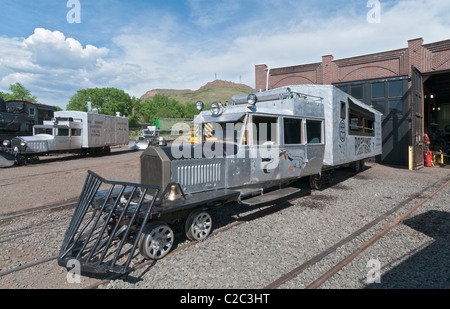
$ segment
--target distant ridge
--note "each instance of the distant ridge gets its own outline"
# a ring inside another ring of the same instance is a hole
[[[143,100],[152,98],[158,94],[165,95],[183,104],[190,103],[194,103],[200,100],[210,104],[213,101],[219,101],[224,102],[231,99],[233,95],[256,92],[253,88],[243,84],[239,84],[227,81],[219,80],[210,82],[195,91],[186,89],[185,90],[165,89],[154,89],[144,94],[141,98]]]

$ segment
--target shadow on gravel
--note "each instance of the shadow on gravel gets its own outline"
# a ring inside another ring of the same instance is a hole
[[[430,245],[423,248],[401,264],[386,274],[382,276],[380,285],[375,283],[368,286],[367,289],[446,289],[450,287],[450,212],[438,211],[432,210],[404,221],[404,224],[413,229],[435,239]]]

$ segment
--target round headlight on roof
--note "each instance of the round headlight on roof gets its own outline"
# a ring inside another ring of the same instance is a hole
[[[197,110],[201,112],[204,108],[204,103],[202,101],[198,101],[196,104],[196,106]]]
[[[221,114],[221,113],[223,109],[223,107],[221,103],[217,101],[214,101],[211,105],[211,110],[212,114],[216,116]]]
[[[248,104],[253,105],[255,105],[257,102],[257,96],[254,94],[250,94],[249,96],[248,94],[247,100]]]

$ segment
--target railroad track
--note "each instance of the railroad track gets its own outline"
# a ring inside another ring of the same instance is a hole
[[[447,179],[441,180],[409,196],[397,205],[340,241],[291,271],[283,275],[271,283],[264,287],[264,289],[275,289],[290,281],[343,246],[400,210],[404,210],[404,214],[400,215],[381,231],[377,233],[367,241],[363,243],[351,254],[339,262],[332,268],[327,271],[320,277],[306,287],[308,289],[313,289],[318,288],[340,270],[387,233],[404,220],[421,206],[449,185],[450,181]],[[287,200],[274,206],[269,205],[245,216],[236,218],[231,222],[224,226],[214,230],[211,236],[217,235],[240,225],[280,211],[291,206]],[[50,205],[36,209],[31,209],[17,213],[11,213],[0,217],[0,225],[5,222],[26,216],[31,216],[43,211],[55,211],[70,208],[76,206],[76,201],[72,201],[59,205]],[[0,278],[5,276],[10,275],[47,263],[54,262],[57,258],[56,254],[55,256],[49,256],[0,272]],[[96,279],[83,287],[86,289],[94,289],[124,276],[112,274],[100,279]],[[157,262],[149,260],[136,264],[126,275],[132,275],[132,273],[146,268],[150,268]],[[182,254],[182,251],[197,244],[196,242],[186,242],[179,245],[168,255]],[[409,208],[405,212],[404,208],[413,201],[422,197],[424,193],[436,187],[443,182],[444,183],[414,206]],[[31,233],[31,231],[21,229],[21,233]],[[10,237],[12,242],[16,237]],[[58,267],[55,262],[55,267]]]
[[[73,199],[70,199],[63,202],[55,203],[48,205],[30,208],[18,211],[5,213],[0,215],[0,224],[4,224],[6,222],[20,217],[33,215],[39,213],[47,211],[54,211],[73,208],[76,206],[78,199],[77,198]]]
[[[24,177],[29,180],[36,178],[40,178],[44,176],[48,176],[49,175],[54,177],[58,175],[64,175],[79,172],[83,172],[89,169],[89,167],[81,167],[77,168],[66,169],[58,171],[40,172],[36,174],[28,174],[25,176],[19,176],[0,179],[0,187],[4,187],[12,185],[19,184],[23,182]],[[96,169],[112,168],[120,166],[133,166],[137,163],[133,162],[110,162],[97,164],[95,166]],[[132,153],[134,151],[127,150],[115,152],[109,155],[110,156]],[[59,161],[64,161],[65,157],[57,159]],[[20,167],[12,167],[17,169],[20,168],[27,168],[27,166]],[[87,160],[85,157],[83,160]]]
[[[298,276],[303,272],[326,257],[339,248],[353,240],[360,235],[384,220],[394,213],[398,211],[413,200],[418,198],[425,192],[440,182],[438,182],[410,196],[405,200],[390,210],[364,226],[336,244],[325,250],[311,259],[273,282],[265,287],[267,289],[273,289],[277,288]],[[338,263],[331,269],[306,287],[308,289],[314,289],[318,288],[345,266],[355,259],[361,253],[372,245],[383,236],[404,220],[417,209],[450,184],[450,180],[447,180],[446,182],[431,194],[429,195],[420,202],[409,209],[402,215],[398,217],[388,226],[367,241],[362,244],[350,255]]]

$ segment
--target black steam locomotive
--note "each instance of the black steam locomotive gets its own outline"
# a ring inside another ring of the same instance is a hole
[[[14,100],[6,101],[0,96],[0,142],[6,139],[11,139],[17,136],[28,136],[32,135],[33,126],[35,125],[42,124],[44,120],[50,120],[53,118],[56,107],[23,100]]]

